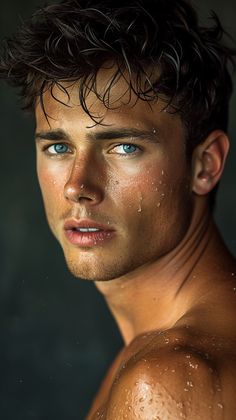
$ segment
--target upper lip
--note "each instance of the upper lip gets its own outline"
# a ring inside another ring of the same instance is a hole
[[[65,230],[69,230],[81,228],[95,228],[108,231],[107,230],[111,231],[112,229],[106,225],[101,224],[89,219],[79,219],[81,220],[74,219],[70,219],[65,222],[64,227]]]

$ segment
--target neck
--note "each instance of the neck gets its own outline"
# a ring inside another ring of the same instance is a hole
[[[179,319],[189,312],[205,293],[207,288],[206,284],[210,274],[215,271],[214,264],[216,253],[216,248],[222,248],[223,246],[212,219],[203,202],[200,201],[199,208],[194,214],[188,230],[185,236],[176,248],[166,255],[135,270],[117,279],[96,282],[97,288],[102,292],[117,323],[126,345],[130,343],[136,336],[151,330],[163,330],[173,327]]]

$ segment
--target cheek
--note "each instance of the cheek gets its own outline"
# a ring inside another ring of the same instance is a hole
[[[65,181],[66,183],[66,175],[63,176],[64,172],[59,170],[61,168],[54,169],[48,168],[48,166],[43,164],[39,162],[37,165],[37,173],[40,187],[42,195],[47,216],[49,220],[52,219],[53,214],[58,212],[58,208],[61,206],[64,199],[64,194],[63,196]]]
[[[134,213],[142,213],[145,208],[148,209],[155,207],[160,207],[166,193],[166,183],[168,182],[165,178],[164,169],[160,168],[153,167],[149,164],[135,170],[129,171],[122,176],[118,175],[112,179],[110,190],[114,191],[113,200],[121,206],[125,208],[127,212]]]

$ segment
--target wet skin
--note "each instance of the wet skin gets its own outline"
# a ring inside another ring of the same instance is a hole
[[[39,106],[37,112],[37,133],[42,133],[36,137],[38,157],[38,173],[49,223],[54,234],[62,246],[69,266],[76,276],[93,280],[108,280],[117,278],[138,267],[157,258],[175,248],[185,232],[189,223],[191,207],[190,171],[185,157],[186,153],[183,141],[183,129],[178,118],[160,112],[164,105],[157,105],[152,113],[147,103],[140,103],[134,107],[124,107],[114,112],[108,112],[103,122],[110,125],[90,127],[93,122],[78,106],[67,108],[49,97],[45,99],[47,106],[47,112],[55,119],[50,119],[51,130]],[[90,249],[79,249],[69,243],[65,236],[63,228],[65,220],[71,218],[89,218],[115,230],[114,238],[106,243],[97,243]],[[57,134],[58,142],[65,145],[66,153],[56,153],[53,141],[48,140],[47,131]],[[75,87],[70,93],[72,104],[76,103],[77,92]],[[68,99],[60,92],[56,93],[62,101]],[[63,131],[66,141],[57,130]],[[122,138],[124,130],[129,134]],[[130,150],[124,145],[130,143]]]
[[[77,84],[68,88],[71,100],[58,88],[53,93],[58,99],[67,103],[69,107],[57,102],[47,91],[44,98],[46,110],[50,116],[49,125],[40,106],[36,107],[37,170],[49,224],[53,233],[62,246],[69,269],[78,277],[93,281],[104,296],[119,326],[125,345],[107,374],[87,418],[112,420],[129,419],[233,419],[236,411],[232,390],[235,386],[235,286],[234,273],[236,269],[234,260],[228,252],[219,235],[209,212],[207,195],[221,176],[228,147],[228,140],[224,133],[216,131],[195,151],[191,162],[186,159],[185,131],[179,116],[163,111],[163,103],[159,102],[150,106],[144,101],[125,103],[124,87],[117,85],[112,94],[114,109],[108,111],[90,94],[90,111],[103,116],[103,125],[95,125],[78,104]],[[64,223],[70,220],[90,219],[108,226],[113,232],[110,238],[93,241],[94,245],[88,247],[72,244],[65,233]]]

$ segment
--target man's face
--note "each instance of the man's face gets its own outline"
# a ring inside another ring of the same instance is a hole
[[[108,110],[90,93],[90,111],[104,116],[103,125],[95,124],[78,103],[78,86],[69,87],[70,101],[58,87],[52,92],[61,102],[67,102],[68,107],[54,99],[48,91],[44,96],[45,109],[50,116],[48,124],[40,105],[36,106],[37,157],[37,170],[48,221],[52,231],[62,246],[69,269],[78,277],[93,280],[107,280],[117,278],[143,265],[156,260],[176,247],[186,233],[191,217],[191,179],[190,166],[186,159],[184,132],[180,117],[163,111],[163,103],[149,104],[140,100],[136,103],[124,104],[124,97],[120,99],[122,86],[116,86],[112,91],[114,110]],[[113,232],[88,233],[78,232],[79,222],[85,219],[104,225]]]

